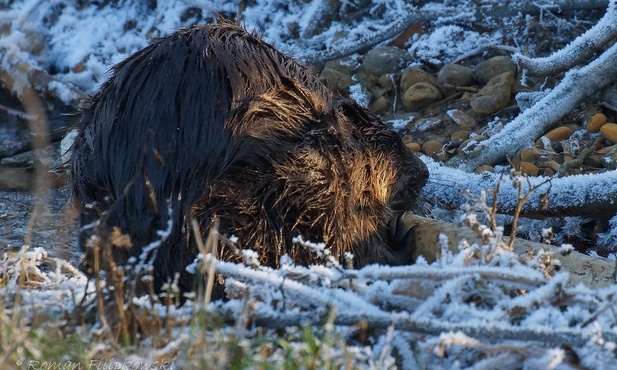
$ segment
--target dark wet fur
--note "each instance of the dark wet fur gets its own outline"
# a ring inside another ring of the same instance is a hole
[[[393,209],[407,209],[412,206],[428,175],[425,165],[403,145],[399,137],[376,117],[349,98],[329,91],[301,65],[231,22],[220,20],[218,24],[183,29],[148,46],[114,67],[112,77],[101,88],[84,111],[72,158],[74,196],[78,203],[94,205],[84,208],[81,221],[84,226],[100,219],[100,226],[82,228],[81,245],[96,230],[110,230],[114,225],[131,237],[131,249],[114,248],[114,261],[123,263],[131,256],[138,256],[145,245],[157,239],[156,231],[167,228],[169,204],[174,228],[160,248],[154,264],[155,287],[159,287],[177,272],[181,274],[180,285],[183,290],[191,290],[193,278],[184,268],[196,258],[197,252],[189,223],[195,217],[205,235],[214,215],[220,217],[222,234],[238,236],[240,247],[258,250],[262,263],[277,267],[280,255],[288,254],[299,263],[311,263],[311,255],[292,246],[291,238],[302,234],[304,239],[324,242],[339,259],[347,251],[354,253],[356,267],[375,262],[395,264],[411,262],[395,256],[379,235]],[[226,259],[238,258],[227,252]]]

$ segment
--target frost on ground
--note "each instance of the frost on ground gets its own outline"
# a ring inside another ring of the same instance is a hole
[[[333,259],[325,266],[297,266],[284,257],[280,269],[216,261],[216,271],[226,278],[227,291],[232,300],[205,305],[197,299],[181,307],[154,304],[147,298],[133,300],[133,307],[142,307],[149,317],[159,317],[170,328],[164,340],[154,343],[147,339],[136,352],[125,350],[123,356],[144,362],[156,360],[163,352],[180,368],[223,355],[195,350],[196,338],[219,338],[208,346],[222,346],[234,336],[243,350],[259,358],[266,350],[254,344],[258,338],[269,338],[268,364],[283,364],[289,353],[306,351],[307,334],[316,346],[326,345],[333,361],[345,359],[356,368],[389,368],[396,361],[404,368],[458,368],[555,368],[559,365],[603,369],[616,362],[617,324],[613,309],[617,293],[617,285],[593,289],[583,285],[569,286],[567,272],[552,273],[551,267],[559,256],[540,250],[524,258],[511,252],[504,244],[499,230],[486,230],[487,243],[482,245],[460,242],[458,253],[451,253],[444,247],[440,258],[431,265],[421,260],[414,265],[397,267],[373,265],[357,270],[346,269]],[[92,299],[94,289],[83,275],[63,262],[49,260],[43,249],[24,250],[4,257],[1,265],[3,317],[15,320],[17,315],[32,323],[37,315],[55,318],[70,317],[88,290],[85,302]],[[213,315],[214,311],[237,324],[215,330],[200,326],[202,315]],[[95,328],[83,341],[89,344],[109,328]],[[27,343],[17,343],[34,359],[42,359]],[[296,242],[327,254],[322,245],[305,242],[300,238]],[[113,344],[103,342],[95,353],[100,356]],[[304,324],[312,327],[310,334],[300,329]],[[286,345],[274,339],[284,337]],[[116,352],[114,361],[123,361]],[[201,256],[207,263],[212,256]]]

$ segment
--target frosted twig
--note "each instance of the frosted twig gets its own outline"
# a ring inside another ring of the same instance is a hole
[[[337,295],[331,294],[334,289],[322,287],[312,287],[282,276],[277,275],[268,269],[262,270],[256,270],[241,264],[230,263],[216,260],[216,271],[226,276],[234,277],[244,282],[249,281],[257,282],[261,285],[280,287],[285,290],[286,296],[296,302],[308,302],[312,305],[316,305],[320,307],[334,306],[338,311],[344,311],[346,307],[353,306],[358,302],[357,297],[354,293],[346,291],[340,289],[336,289]],[[386,315],[383,311],[375,305],[365,302],[362,308],[364,313],[374,315]],[[206,256],[205,263],[209,263],[210,256]]]
[[[370,327],[375,328],[386,329],[394,323],[397,330],[430,335],[438,335],[445,332],[455,332],[459,331],[470,337],[498,341],[531,341],[554,345],[566,344],[573,346],[584,346],[589,340],[586,335],[581,332],[580,328],[566,329],[536,328],[532,329],[503,325],[475,325],[455,324],[435,319],[429,320],[415,319],[398,314],[394,315],[384,313],[380,314],[368,314],[364,312],[355,312],[349,310],[339,313],[335,320],[335,325],[354,325],[364,319]],[[305,323],[318,321],[314,314],[304,314],[275,312],[265,309],[256,309],[253,313],[255,323],[260,326],[277,329],[301,325]],[[223,316],[230,320],[234,320],[235,313],[223,306],[220,311]],[[617,334],[607,331],[602,333],[605,339],[612,342],[617,342]]]
[[[530,275],[529,270],[524,274],[509,271],[499,267],[481,266],[473,266],[457,267],[449,266],[447,270],[440,267],[419,266],[415,265],[413,266],[379,266],[379,268],[372,268],[371,266],[358,270],[348,270],[339,278],[342,280],[352,278],[373,281],[390,281],[396,279],[424,279],[432,281],[442,281],[451,279],[462,276],[470,276],[477,275],[483,280],[493,280],[509,282],[524,285],[525,288],[532,287],[536,287],[546,282],[546,279],[538,272],[536,276]]]
[[[379,31],[369,34],[346,48],[335,48],[296,57],[306,64],[318,64],[355,53],[363,49],[369,48],[394,37],[401,33],[414,22],[427,23],[438,19],[451,17],[459,15],[461,11],[459,7],[432,7],[428,9],[412,9],[398,20],[385,21],[390,24]],[[581,2],[576,0],[555,0],[557,1],[537,2],[528,1],[520,2],[512,2],[505,4],[493,4],[489,6],[480,6],[476,8],[476,17],[480,19],[490,15],[495,15],[499,17],[505,17],[520,14],[531,14],[538,13],[541,9],[557,9],[561,10],[588,9],[606,7],[608,1],[602,0]]]
[[[574,175],[562,178],[552,178],[550,182],[531,194],[521,212],[523,216],[529,215],[550,217],[563,216],[610,215],[617,213],[617,189],[615,185],[616,171],[610,171],[599,174],[584,174]],[[427,159],[431,177],[447,178],[458,187],[448,187],[429,181],[422,191],[431,195],[431,202],[457,208],[467,200],[461,193],[462,189],[469,189],[471,193],[478,194],[484,190],[494,188],[499,179],[500,174],[475,174],[460,170],[443,167]],[[512,214],[517,204],[517,196],[513,190],[510,179],[506,178],[501,181],[500,191],[497,201],[497,208],[499,213]],[[542,194],[547,192],[549,185],[551,190],[548,194],[548,204],[546,208],[540,207]],[[530,179],[530,185],[534,186],[546,181],[545,177],[535,177]]]
[[[608,7],[607,12],[599,22],[564,48],[547,57],[539,58],[530,58],[519,53],[513,55],[513,60],[518,63],[521,67],[525,68],[530,75],[540,76],[552,74],[567,70],[578,64],[585,62],[590,56],[600,48],[617,38],[617,0],[610,0]]]
[[[507,157],[513,157],[518,150],[529,145],[575,108],[579,103],[612,82],[617,74],[617,63],[613,63],[617,58],[617,43],[610,47],[596,59],[592,62],[578,70],[572,70],[568,71],[562,81],[553,90],[549,92],[532,107],[524,111],[508,124],[499,132],[487,140],[480,142],[474,150],[460,155],[449,161],[447,165],[471,171],[484,164],[494,165],[502,161]]]
[[[584,160],[587,156],[601,148],[604,141],[604,137],[599,136],[592,145],[593,146],[588,147],[582,151],[580,153],[576,158],[566,162],[560,167],[556,175],[557,177],[561,177],[565,176],[570,169],[575,168],[583,164]]]

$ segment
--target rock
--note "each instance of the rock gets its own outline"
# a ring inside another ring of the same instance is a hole
[[[365,54],[364,56],[362,65],[368,73],[376,76],[380,76],[385,74],[398,72],[405,67],[411,62],[411,57],[407,51],[395,47],[387,46],[380,48],[374,49]]]
[[[441,129],[444,125],[444,120],[442,120],[440,116],[435,116],[431,117],[427,117],[415,119],[414,121],[405,126],[408,130],[412,131],[425,133],[428,132],[436,132],[437,129]]]
[[[465,130],[460,130],[462,131],[457,131],[452,133],[450,137],[451,142],[452,141],[461,140],[466,140],[469,138],[470,132],[471,131]]]
[[[470,67],[468,67],[456,64],[447,64],[439,71],[437,80],[439,84],[449,84],[455,86],[469,86],[474,85],[475,81],[472,75],[473,71]]]
[[[540,147],[544,145],[544,140],[548,139],[548,141],[557,141],[564,140],[570,137],[572,133],[572,129],[566,126],[561,126],[550,131],[541,137],[535,142],[536,146]]]
[[[476,120],[463,111],[455,109],[447,110],[447,114],[459,127],[470,129],[476,127]]]
[[[492,166],[488,165],[483,165],[479,167],[473,172],[476,174],[480,174],[484,172],[489,172],[494,173],[494,169]]]
[[[556,173],[557,172],[550,168],[544,168],[543,171],[542,176],[547,177],[551,177],[555,175]]]
[[[550,131],[543,136],[546,136],[549,140],[553,141],[557,141],[564,140],[568,138],[569,138],[572,133],[572,129],[566,126],[561,126]]]
[[[336,89],[343,91],[348,91],[350,86],[354,84],[354,82],[350,76],[342,73],[336,70],[329,68],[324,68],[320,75],[320,76],[324,81],[327,86],[331,88]]]
[[[413,85],[419,82],[426,82],[436,86],[438,85],[437,78],[431,74],[417,67],[407,67],[403,72],[401,78],[401,91],[405,92]]]
[[[535,162],[535,161],[538,157],[537,149],[535,148],[530,148],[529,147],[521,149],[520,153],[520,157],[521,161],[530,162]]]
[[[588,122],[586,127],[588,132],[592,133],[596,133],[600,131],[601,127],[607,122],[607,119],[605,115],[601,113],[598,113],[591,117],[591,118]]]
[[[406,109],[411,112],[425,107],[431,103],[442,98],[442,94],[436,86],[425,82],[418,82],[410,87],[405,93],[403,97],[403,103]]]
[[[80,62],[71,68],[71,71],[74,73],[80,73],[84,72],[86,68],[85,69],[85,64],[84,62]]]
[[[510,71],[493,78],[477,93],[470,99],[470,104],[474,112],[485,115],[491,115],[508,106],[511,99],[511,91],[514,81],[514,75]]]
[[[444,145],[440,142],[435,140],[430,140],[425,142],[422,146],[422,152],[427,155],[434,157],[435,155],[440,153]]]
[[[612,154],[617,153],[617,145],[613,145],[611,146],[603,147],[596,152],[599,154]]]
[[[600,130],[601,132],[603,137],[613,143],[617,143],[617,124],[611,123],[606,123],[606,124],[602,126]]]
[[[387,90],[391,90],[394,86],[393,75],[391,74],[386,74],[379,77],[378,82],[381,87]]]
[[[388,103],[385,97],[381,96],[375,100],[368,105],[368,109],[373,112],[377,114],[382,112],[386,110]]]
[[[605,156],[602,162],[602,166],[606,169],[612,171],[617,169],[617,154],[613,153]]]
[[[355,54],[354,56],[350,56],[342,58],[331,60],[325,63],[324,69],[328,68],[339,72],[346,75],[351,75],[357,71],[360,66],[359,58]]]
[[[379,85],[379,79],[378,77],[368,73],[365,69],[360,69],[354,76],[354,81],[356,81],[366,88],[371,94],[375,94],[375,97],[380,96],[383,89]]]
[[[526,162],[521,162],[520,167],[520,168],[521,173],[531,176],[537,176],[539,171],[538,167],[533,164],[534,163]]]
[[[416,142],[411,142],[406,144],[407,148],[414,152],[421,152],[421,148],[422,149],[420,144]]]
[[[552,170],[554,174],[555,173],[561,168],[561,165],[554,160],[553,159],[550,159],[546,160],[540,162],[542,163],[536,163],[536,165],[540,168],[548,168]]]
[[[511,72],[514,76],[516,72],[516,66],[510,57],[504,56],[496,56],[478,64],[473,70],[473,76],[481,85],[485,85],[492,79],[504,73]]]
[[[483,135],[478,135],[468,139],[462,143],[461,144],[457,150],[459,154],[465,152],[472,150],[476,147],[477,143],[481,141],[486,140],[487,137]]]

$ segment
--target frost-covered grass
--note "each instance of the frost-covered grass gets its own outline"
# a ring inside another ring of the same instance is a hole
[[[295,241],[320,253],[329,261],[326,265],[295,266],[289,258],[283,258],[279,269],[260,266],[247,250],[244,255],[248,265],[215,260],[216,271],[225,277],[229,300],[206,303],[194,295],[182,306],[172,299],[165,302],[145,296],[123,302],[124,323],[133,334],[127,341],[118,323],[120,311],[107,285],[98,290],[78,271],[63,261],[48,258],[44,250],[24,248],[18,253],[4,256],[0,269],[0,339],[2,368],[42,368],[40,364],[110,364],[150,364],[155,368],[357,368],[382,369],[397,366],[404,368],[495,368],[565,368],[576,365],[596,369],[608,369],[616,362],[617,322],[613,307],[617,294],[617,286],[594,288],[567,285],[568,272],[555,272],[559,256],[541,249],[522,257],[511,251],[502,236],[501,227],[492,228],[479,224],[476,213],[467,213],[466,222],[483,235],[482,245],[460,241],[458,253],[450,253],[442,236],[440,258],[430,264],[421,259],[411,266],[367,266],[359,270],[348,270],[329,257],[323,245],[306,242],[300,238]],[[96,315],[95,305],[100,293],[107,300]],[[203,261],[213,260],[211,255],[202,256]]]
[[[20,368],[37,369],[64,368],[140,368],[169,369],[208,368],[358,368],[387,369],[395,362],[388,350],[374,354],[371,346],[349,345],[345,338],[361,329],[333,326],[334,310],[320,325],[312,326],[307,323],[286,328],[252,327],[252,303],[245,300],[235,302],[240,311],[235,318],[235,323],[223,320],[217,304],[201,308],[189,301],[184,306],[156,304],[144,296],[126,305],[140,329],[139,337],[131,343],[120,344],[117,332],[93,319],[87,297],[83,303],[84,293],[92,297],[94,288],[83,275],[61,261],[49,259],[44,250],[23,248],[20,253],[4,257],[0,267],[0,347],[0,367],[4,369]],[[106,315],[115,316],[114,305],[108,305]],[[233,305],[231,300],[226,307]]]

